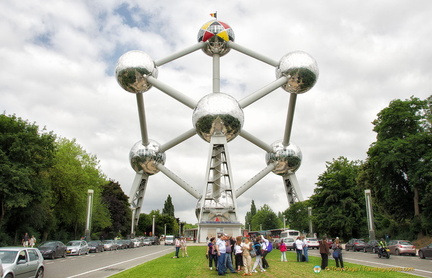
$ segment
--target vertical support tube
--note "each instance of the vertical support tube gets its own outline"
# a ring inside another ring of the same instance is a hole
[[[312,218],[311,219],[312,215],[312,207],[308,207],[308,211],[309,225],[309,236],[312,237],[313,237],[313,233]]]
[[[147,146],[149,143],[148,135],[147,130],[145,112],[143,94],[141,93],[137,93],[139,94],[136,94],[137,103],[139,116],[141,133],[141,137],[143,146]]]
[[[214,54],[213,57],[213,93],[217,93],[220,92],[220,55],[218,54]]]
[[[155,217],[157,216],[153,215],[152,228],[152,236],[155,236]]]
[[[290,142],[290,138],[291,134],[293,120],[294,116],[295,106],[296,102],[297,94],[293,93],[290,94],[290,99],[287,117],[284,136],[282,142],[283,146],[288,146]]]

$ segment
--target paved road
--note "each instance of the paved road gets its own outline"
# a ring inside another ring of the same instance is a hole
[[[114,251],[108,251],[100,253],[90,253],[89,255],[75,256],[70,256],[53,260],[45,260],[46,271],[45,272],[45,278],[61,278],[66,277],[70,278],[75,277],[98,278],[107,277],[164,255],[168,253],[174,253],[174,247],[170,246],[158,245],[160,246],[152,246]]]
[[[348,252],[344,250],[343,253],[343,258],[344,262],[348,262],[367,266],[385,268],[414,268],[414,270],[406,272],[406,273],[418,276],[427,277],[432,277],[432,258],[421,259],[417,256],[397,256],[391,255],[390,259],[382,258],[378,258],[377,254],[350,251]],[[318,250],[309,250],[309,255],[320,256]],[[331,257],[329,260],[333,260]]]
[[[70,257],[53,260],[45,260],[46,269],[45,278],[70,278],[81,277],[100,278],[107,277],[169,253],[174,254],[174,246],[168,246],[160,245],[158,246],[150,246],[138,248],[115,251],[110,251],[76,257]],[[359,252],[349,252],[343,251],[343,255],[344,261],[367,266],[386,268],[403,267],[410,267],[415,269],[406,273],[424,277],[432,277],[432,259],[419,259],[419,257],[403,256],[393,256],[389,259],[381,259],[375,254]],[[309,250],[309,254],[313,256],[320,256],[317,250]]]

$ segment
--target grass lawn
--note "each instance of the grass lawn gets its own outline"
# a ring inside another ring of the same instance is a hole
[[[413,277],[410,275],[394,271],[390,269],[368,267],[350,263],[345,263],[345,271],[335,270],[335,261],[329,257],[329,267],[331,270],[314,273],[314,266],[321,264],[321,258],[309,256],[309,262],[296,262],[296,254],[292,251],[287,251],[287,256],[288,262],[280,262],[280,250],[274,250],[266,256],[270,266],[266,272],[253,273],[253,276],[260,277],[329,277],[334,278],[335,276],[342,277]],[[208,261],[205,256],[206,247],[202,246],[189,246],[188,251],[189,257],[173,259],[174,251],[174,247],[172,253],[109,277],[118,278],[125,277],[129,278],[138,277],[173,277],[177,278],[188,277],[219,277],[216,270],[210,271],[208,265]],[[229,273],[224,276],[229,277],[241,277],[242,272],[238,274],[233,274]]]

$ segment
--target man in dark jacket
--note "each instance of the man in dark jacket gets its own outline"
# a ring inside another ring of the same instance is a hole
[[[327,268],[328,264],[329,247],[327,241],[326,237],[322,237],[324,238],[320,241],[319,242],[319,248],[322,260],[321,265],[321,269],[324,270]]]

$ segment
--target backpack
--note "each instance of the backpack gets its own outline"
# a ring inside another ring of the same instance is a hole
[[[270,241],[267,247],[267,252],[269,253],[273,250],[273,246],[271,242]]]

